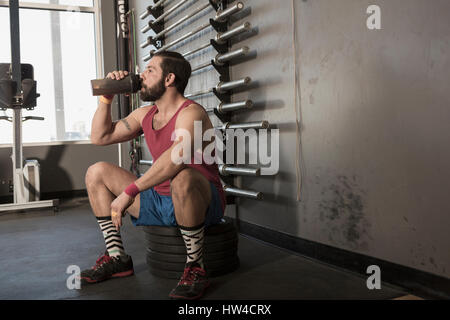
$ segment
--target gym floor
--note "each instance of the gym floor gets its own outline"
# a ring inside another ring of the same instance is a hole
[[[158,278],[150,274],[145,259],[145,245],[143,229],[133,227],[128,217],[125,220],[122,236],[126,252],[132,256],[135,268],[135,275],[128,278],[111,280],[99,284],[86,286],[79,290],[69,290],[65,284],[69,276],[66,272],[69,266],[76,265],[83,269],[91,267],[100,254],[104,251],[104,240],[93,215],[87,198],[79,198],[61,203],[60,212],[56,215],[50,210],[10,213],[0,215],[0,241],[1,245],[0,276],[0,300],[50,300],[68,299],[99,300],[115,299],[160,300],[168,299],[168,293],[176,284],[176,280]],[[241,263],[240,269],[231,274],[211,279],[212,284],[203,299],[210,300],[254,300],[364,299],[394,299],[408,296],[402,289],[383,283],[381,290],[368,290],[364,277],[320,263],[253,239],[240,235],[238,252]]]

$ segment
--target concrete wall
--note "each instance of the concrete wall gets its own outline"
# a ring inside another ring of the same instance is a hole
[[[259,202],[242,199],[238,207],[240,219],[309,240],[360,253],[443,276],[450,277],[449,236],[448,232],[450,207],[447,196],[450,185],[450,152],[447,146],[450,136],[448,123],[450,94],[446,88],[449,82],[450,26],[450,4],[447,0],[423,1],[419,0],[375,1],[348,0],[336,1],[323,0],[295,1],[301,101],[298,106],[298,119],[301,124],[301,147],[298,155],[301,179],[296,177],[296,126],[292,18],[291,1],[248,0],[243,2],[253,9],[248,19],[258,28],[258,35],[241,42],[258,51],[258,58],[233,68],[233,78],[249,75],[260,81],[259,86],[244,95],[261,102],[261,107],[247,113],[237,115],[236,119],[244,121],[266,119],[279,125],[281,131],[280,152],[280,174],[275,178],[244,178],[241,185],[265,192],[267,201]],[[382,13],[382,30],[373,31],[366,29],[366,10],[370,4],[380,5]],[[297,181],[301,181],[301,201],[296,201]]]
[[[247,10],[233,19],[233,26],[248,20],[254,25],[251,34],[233,41],[233,49],[246,45],[253,51],[250,57],[231,67],[232,79],[250,76],[255,80],[250,89],[234,96],[234,101],[250,98],[256,103],[253,111],[237,112],[234,117],[237,122],[268,120],[280,130],[280,171],[276,177],[237,178],[236,185],[264,192],[265,201],[238,200],[238,219],[291,235],[378,258],[446,277],[450,276],[449,244],[450,206],[446,199],[450,184],[449,174],[450,152],[447,146],[450,134],[447,121],[450,117],[448,85],[449,81],[450,28],[449,20],[450,4],[447,0],[424,1],[420,0],[377,1],[355,0],[315,0],[295,1],[294,25],[292,1],[244,0]],[[217,80],[212,70],[193,75],[187,92],[215,85]],[[368,30],[366,26],[368,5],[379,4],[382,14],[382,30]],[[183,53],[216,34],[209,29],[202,34],[171,49]],[[213,16],[213,11],[169,34],[168,42]],[[215,54],[210,50],[196,56],[190,61],[194,66]],[[151,2],[131,1],[131,6],[139,15]],[[196,100],[207,108],[218,103],[212,96]],[[178,13],[189,12],[203,1],[193,0]],[[294,68],[294,42],[297,48],[298,68]],[[144,41],[146,35],[139,34],[138,43]],[[149,52],[147,48],[139,53],[140,58]],[[298,74],[299,85],[295,86],[295,70]]]
[[[99,161],[106,161],[118,165],[118,146],[99,147],[88,144],[83,144],[75,145],[71,143],[55,146],[26,146],[23,151],[24,159],[38,159],[41,165],[41,193],[56,192],[60,192],[85,189],[84,177],[89,166]],[[104,58],[104,64],[105,70],[112,70],[116,64],[115,52],[114,9],[112,1],[102,1],[102,19]],[[12,162],[10,158],[12,153],[12,148],[0,148],[0,197],[13,196],[8,191],[8,183],[12,178]],[[117,119],[117,105],[113,105],[113,117]],[[39,99],[36,110],[39,111]]]

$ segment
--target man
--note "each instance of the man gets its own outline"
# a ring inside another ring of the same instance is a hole
[[[204,108],[192,101],[186,99],[183,95],[191,74],[191,65],[177,52],[162,52],[154,56],[141,76],[142,80],[141,101],[155,101],[155,106],[143,107],[133,112],[126,118],[113,123],[111,119],[111,105],[113,97],[101,97],[99,105],[93,119],[91,139],[94,144],[102,146],[120,143],[136,138],[143,133],[154,161],[153,166],[142,176],[138,179],[131,173],[112,164],[101,162],[90,167],[86,175],[86,182],[90,203],[104,236],[107,249],[107,253],[98,259],[94,267],[81,273],[82,283],[95,283],[109,279],[134,275],[132,259],[125,252],[120,235],[123,217],[128,211],[135,226],[152,225],[176,226],[180,228],[187,250],[187,261],[183,276],[169,296],[178,299],[196,299],[201,297],[209,284],[203,262],[203,240],[205,227],[220,223],[226,205],[224,193],[220,180],[217,165],[195,164],[193,157],[189,164],[172,161],[172,154],[182,142],[194,147],[194,122],[200,121],[204,132],[213,127]],[[129,74],[125,71],[115,71],[106,76],[119,81]],[[190,133],[191,141],[184,141],[178,134],[179,130]],[[175,140],[171,139],[174,132]],[[191,148],[191,155],[195,154]]]

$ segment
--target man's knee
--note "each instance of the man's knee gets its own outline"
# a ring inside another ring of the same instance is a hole
[[[190,196],[194,193],[199,193],[206,201],[210,196],[210,188],[209,181],[198,172],[191,168],[183,170],[176,175],[171,181],[171,192],[174,197],[178,199],[185,199]]]
[[[170,188],[171,186],[171,191],[172,195],[179,199],[183,199],[187,197],[188,197],[189,193],[193,190],[194,186],[193,175],[189,172],[190,171],[185,169],[178,173],[171,181]]]
[[[106,173],[107,169],[106,170],[107,163],[105,162],[98,162],[88,168],[85,178],[85,182],[87,187],[94,185],[100,182],[103,178]]]

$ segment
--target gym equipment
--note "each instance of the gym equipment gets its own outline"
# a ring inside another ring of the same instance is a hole
[[[224,190],[226,194],[239,197],[243,197],[252,199],[257,200],[263,200],[263,194],[260,192],[248,190],[245,190],[230,186],[224,186]]]
[[[142,80],[139,75],[135,74],[130,74],[124,78],[120,80],[110,79],[99,79],[91,81],[92,91],[94,96],[119,94],[126,93],[136,93],[142,89]]]
[[[253,101],[249,100],[245,100],[245,101],[236,102],[232,103],[225,103],[221,102],[216,108],[206,109],[207,112],[217,112],[220,114],[224,114],[235,111],[243,109],[249,109],[253,107]]]
[[[152,27],[150,27],[154,24],[157,24],[162,21],[177,9],[189,1],[190,0],[182,0],[180,1],[170,8],[155,20],[154,21],[150,21],[148,25],[141,30],[142,33],[145,33],[152,29]]]
[[[181,37],[160,48],[157,50],[152,50],[149,55],[145,56],[143,60],[147,61],[155,54],[168,49],[181,42],[194,35],[211,26],[213,22],[212,18],[209,22],[204,24],[187,33]],[[222,33],[218,33],[214,40],[219,44],[225,44],[227,40],[237,35],[251,30],[251,25],[249,22],[245,22],[244,24],[226,32]]]
[[[241,129],[245,130],[252,129],[267,129],[270,127],[270,123],[267,121],[257,121],[259,122],[239,123],[234,123],[228,122],[223,124],[222,126],[216,127],[216,129],[223,130],[232,129],[236,130]]]
[[[249,48],[245,46],[239,49],[237,49],[228,53],[220,54],[219,54],[211,61],[200,65],[193,68],[191,72],[194,72],[207,67],[210,66],[223,66],[229,61],[235,58],[247,55],[249,51]]]
[[[176,22],[171,25],[154,36],[152,37],[148,37],[147,41],[143,43],[139,46],[143,49],[149,45],[152,44],[152,41],[163,37],[164,35],[172,30],[184,22],[193,17],[210,6],[209,2],[195,9],[192,13],[187,15],[180,19]],[[152,27],[155,22],[153,21],[149,23],[149,24],[145,29],[141,30],[144,34],[145,33],[152,28]]]
[[[162,5],[169,0],[160,0],[152,6],[148,6],[146,11],[141,14],[140,17],[143,20],[149,16],[150,15],[154,15],[155,10],[156,10]]]
[[[187,258],[184,241],[178,228],[174,227],[147,226],[143,228],[147,245],[147,258],[146,258],[150,273],[159,277],[174,279],[179,279],[183,272]],[[231,220],[224,218],[220,224],[205,229],[204,248],[203,256],[205,267],[209,277],[215,277],[230,273],[236,270],[239,266],[240,262],[237,254],[238,250],[238,236],[237,231]]]
[[[231,166],[222,164],[218,166],[220,174],[224,176],[232,175],[249,176],[260,176],[261,172],[261,168],[253,168],[241,166]]]
[[[14,204],[0,205],[0,212],[41,208],[53,207],[54,211],[58,211],[59,200],[39,201],[30,202],[29,197],[30,187],[37,187],[29,182],[35,175],[28,175],[29,181],[24,178],[22,132],[22,120],[43,120],[43,118],[37,117],[22,117],[22,109],[33,110],[36,105],[36,100],[40,95],[36,93],[36,88],[37,84],[34,80],[33,66],[26,64],[21,64],[20,45],[19,0],[9,0],[10,23],[11,45],[11,55],[12,59],[11,64],[0,64],[0,109],[13,109],[13,115],[12,119],[5,117],[2,120],[13,121],[13,142],[12,149],[14,196]]]
[[[200,91],[190,94],[185,95],[186,98],[190,98],[211,93],[216,93],[220,94],[240,87],[248,85],[251,81],[251,77],[245,77],[245,78],[233,81],[227,82],[220,82],[216,87],[205,90]]]

